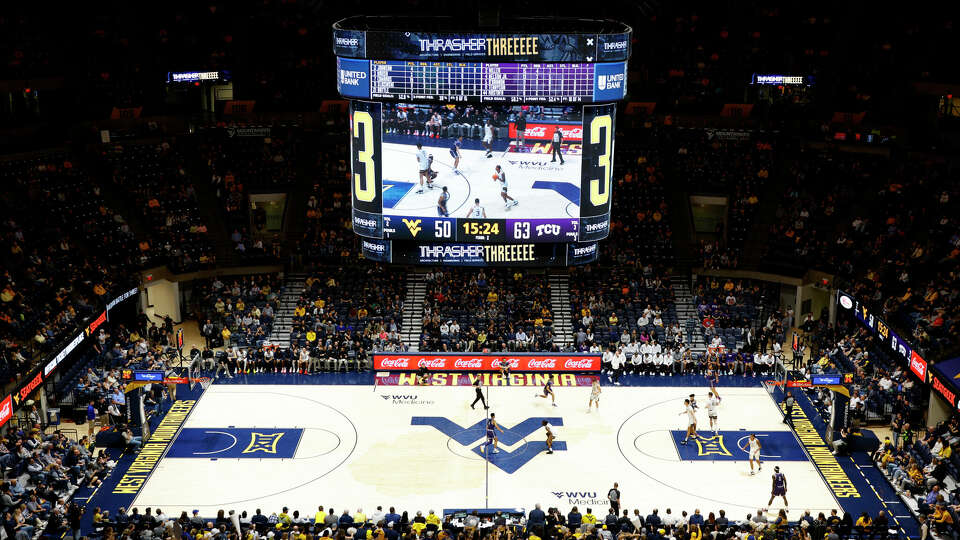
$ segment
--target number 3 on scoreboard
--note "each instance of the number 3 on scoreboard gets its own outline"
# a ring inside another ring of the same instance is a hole
[[[590,124],[590,144],[603,144],[603,151],[598,157],[597,165],[603,169],[603,173],[600,179],[591,179],[589,183],[590,201],[594,206],[600,207],[608,204],[612,171],[611,164],[611,153],[612,123],[611,116],[609,114],[594,117]],[[602,132],[604,137],[601,139]]]
[[[371,202],[376,199],[375,165],[373,159],[374,148],[373,125],[373,119],[368,111],[354,111],[353,118],[353,132],[355,136],[359,136],[361,126],[363,126],[363,133],[362,148],[356,150],[356,157],[363,169],[362,175],[359,171],[354,174],[354,194],[358,201]]]

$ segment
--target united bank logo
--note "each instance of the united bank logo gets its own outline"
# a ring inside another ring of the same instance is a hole
[[[513,474],[541,453],[546,452],[545,436],[542,429],[542,421],[545,420],[555,427],[563,426],[563,419],[559,417],[542,417],[528,418],[511,427],[501,424],[502,433],[497,431],[499,453],[484,453],[486,420],[481,420],[466,428],[444,417],[412,417],[411,426],[431,426],[480,457],[488,459],[490,464],[509,474]],[[554,452],[567,450],[566,441],[554,440],[553,447]]]

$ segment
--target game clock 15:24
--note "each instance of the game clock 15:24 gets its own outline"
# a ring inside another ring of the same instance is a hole
[[[482,242],[493,243],[504,242],[507,240],[506,227],[506,223],[504,219],[471,219],[458,219],[458,241],[473,242]]]

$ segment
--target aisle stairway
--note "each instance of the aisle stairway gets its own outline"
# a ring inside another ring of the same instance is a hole
[[[403,342],[407,347],[409,351],[419,351],[420,334],[422,329],[424,308],[423,304],[426,291],[426,284],[422,273],[410,272],[407,276],[407,288],[402,315],[400,335]]]
[[[670,278],[675,300],[675,306],[679,323],[684,332],[685,341],[693,353],[706,353],[706,346],[700,328],[700,323],[693,300],[689,284],[689,277],[675,275]]]
[[[269,343],[289,347],[292,328],[292,319],[295,308],[305,288],[306,274],[299,273],[295,274],[286,274],[283,286],[283,291],[279,299],[271,333],[268,338]]]
[[[573,344],[574,338],[569,297],[569,274],[564,273],[560,274],[549,274],[548,283],[550,287],[551,307],[554,317],[553,325],[554,341],[558,347],[562,349]]]

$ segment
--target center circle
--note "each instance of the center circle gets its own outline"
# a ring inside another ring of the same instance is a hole
[[[476,461],[485,461],[484,457],[472,451],[478,444],[482,445],[486,443],[485,436],[480,440],[467,445],[463,445],[457,442],[454,438],[468,430],[463,430],[447,438],[446,447],[453,454],[464,459]],[[511,453],[518,452],[526,448],[530,444],[524,436],[522,445],[511,451]]]

